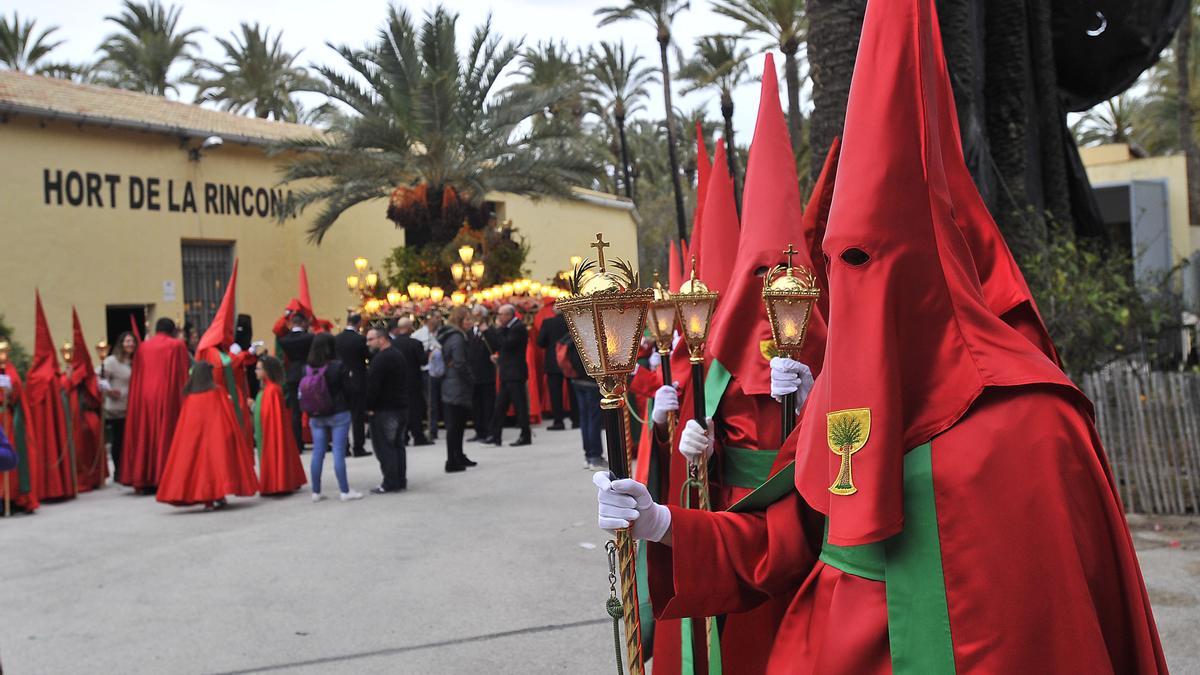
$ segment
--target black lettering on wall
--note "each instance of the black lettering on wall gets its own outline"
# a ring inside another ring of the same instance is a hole
[[[225,213],[233,215],[241,215],[241,211],[240,204],[238,200],[238,192],[236,186],[226,185],[221,186],[225,196]]]
[[[63,198],[62,189],[62,171],[59,169],[54,171],[54,176],[52,180],[51,176],[51,172],[48,168],[43,170],[44,199],[44,203],[48,205],[51,204],[51,195],[54,194],[56,205],[62,205]]]
[[[180,211],[180,205],[175,201],[174,188],[174,181],[170,178],[167,182],[167,203],[168,211],[172,212],[176,212]]]
[[[151,177],[146,179],[146,192],[147,196],[146,200],[147,208],[152,211],[158,211],[162,208],[159,202],[160,192],[160,179],[155,177]]]
[[[218,186],[212,183],[206,182],[204,187],[205,203],[205,213],[222,213],[218,201]]]
[[[252,188],[248,187],[242,187],[240,195],[243,212],[248,217],[253,216],[254,212],[254,192]]]
[[[116,208],[117,204],[116,196],[117,186],[120,181],[120,176],[116,174],[105,174],[104,179],[109,188],[109,202],[110,208]]]
[[[255,204],[257,215],[260,217],[267,217],[269,213],[270,201],[266,188],[258,188],[255,193]]]
[[[87,172],[86,177],[87,205],[90,207],[94,206],[103,207],[103,203],[100,192],[102,181],[100,174],[91,172]]]
[[[192,183],[189,181],[185,183],[182,207],[183,211],[188,211],[195,213],[197,210],[195,195]]]
[[[68,203],[73,206],[78,206],[83,202],[84,194],[82,176],[76,171],[71,171],[67,174],[66,181],[66,195]]]
[[[145,186],[144,182],[140,177],[134,176],[130,176],[129,185],[129,207],[134,210],[139,210],[143,208],[145,204]]]

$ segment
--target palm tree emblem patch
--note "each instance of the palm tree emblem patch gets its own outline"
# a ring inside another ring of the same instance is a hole
[[[853,482],[851,457],[864,446],[869,436],[871,423],[870,408],[858,408],[827,413],[827,423],[828,443],[831,450],[840,457],[840,467],[835,481],[829,488],[830,492],[837,495],[850,495],[856,493],[857,489]]]

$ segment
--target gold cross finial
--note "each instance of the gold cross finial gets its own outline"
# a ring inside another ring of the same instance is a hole
[[[602,233],[596,233],[596,242],[590,244],[590,246],[597,249],[598,253],[598,264],[601,271],[605,270],[605,262],[603,250],[611,245],[604,241],[603,238]]]
[[[785,255],[787,255],[787,264],[788,272],[790,273],[793,267],[793,256],[798,253],[798,252],[790,242],[787,248],[784,252]]]
[[[697,270],[696,272],[697,260],[694,254],[691,258],[691,278],[696,279],[697,277]]]

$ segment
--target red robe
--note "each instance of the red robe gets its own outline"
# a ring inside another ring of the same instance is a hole
[[[77,493],[75,470],[75,459],[67,434],[61,377],[54,362],[46,362],[45,366],[32,368],[27,377],[25,392],[28,430],[36,438],[39,472],[33,476],[35,490],[40,500],[53,500],[74,498]]]
[[[235,408],[235,417],[245,435],[248,447],[253,448],[254,442],[254,432],[253,413],[249,404],[248,386],[246,380],[246,369],[256,363],[256,357],[245,350],[236,355],[226,355],[229,360],[227,366],[222,358],[223,353],[214,348],[208,348],[198,351],[197,360],[207,361],[213,368],[213,376],[217,387],[226,392]],[[229,391],[228,386],[231,379],[233,384],[233,391]]]
[[[95,376],[88,378],[84,369],[72,368],[71,374],[63,377],[68,404],[66,413],[70,416],[69,431],[72,435],[76,461],[76,472],[78,488],[81,492],[90,491],[102,486],[108,474],[107,460],[104,448],[102,427],[100,413],[101,400]]]
[[[958,423],[932,440],[932,480],[954,663],[959,673],[1166,673],[1166,667],[1122,509],[1085,401],[1064,387],[1034,386],[989,389]],[[656,615],[667,617],[745,611],[774,596],[794,595],[771,652],[768,670],[772,675],[819,673],[824,675],[892,673],[885,584],[847,573],[818,561],[824,519],[793,492],[760,514],[706,513],[671,506],[673,547],[650,544],[651,592]],[[705,559],[703,567],[684,562]]]
[[[213,502],[229,495],[252,496],[259,490],[252,457],[253,453],[237,421],[224,388],[218,385],[207,391],[186,396],[156,495],[158,501],[180,506]]]
[[[5,365],[3,371],[10,379],[12,387],[5,399],[0,405],[0,423],[18,455],[18,466],[7,472],[0,473],[7,482],[8,495],[12,504],[26,511],[33,511],[40,505],[32,477],[40,475],[41,468],[39,462],[40,455],[36,447],[36,437],[29,430],[24,386],[14,365],[10,362]],[[22,437],[17,434],[18,420],[24,431]]]
[[[141,342],[133,361],[127,412],[124,444],[119,482],[138,489],[155,487],[159,484],[182,405],[183,389],[190,365],[190,357],[183,341],[161,333]]]
[[[290,493],[305,485],[307,481],[291,425],[291,415],[285,403],[281,387],[273,382],[268,381],[263,384],[257,413],[261,426],[261,442],[259,464],[260,492],[265,495]]]

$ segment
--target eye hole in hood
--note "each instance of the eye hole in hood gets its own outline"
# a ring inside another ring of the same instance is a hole
[[[851,247],[844,250],[840,256],[843,261],[849,265],[855,267],[860,267],[870,261],[870,256],[862,249],[855,247]]]

